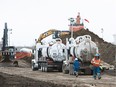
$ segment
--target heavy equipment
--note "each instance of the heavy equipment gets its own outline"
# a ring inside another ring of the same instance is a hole
[[[5,63],[11,62],[16,66],[18,66],[18,62],[15,60],[16,48],[15,46],[9,46],[8,43],[8,32],[7,23],[5,23],[5,28],[3,34],[3,36],[2,41],[3,39],[2,44],[1,57],[0,63],[1,62],[7,62]]]
[[[63,31],[62,31],[54,29],[51,29],[45,32],[40,35],[37,41],[37,43],[41,43],[42,40],[47,37],[51,35],[52,35],[53,40],[54,39],[62,36],[63,35],[70,34],[70,31],[65,31],[67,30]]]
[[[34,53],[34,59],[32,59],[32,70],[36,70],[41,69],[43,71],[50,71],[55,70],[62,71],[62,66],[63,62],[66,58],[66,46],[63,44],[61,38],[60,40],[60,35],[63,34],[69,34],[69,32],[62,32],[61,34],[61,31],[54,30],[50,30],[46,32],[41,34],[35,46],[36,46]],[[46,45],[41,44],[41,40],[50,35],[53,34],[53,40],[54,38],[55,42],[50,43]]]
[[[68,73],[72,75],[74,71],[73,70],[73,66],[74,58],[78,58],[80,62],[80,73],[87,74],[92,74],[92,71],[91,62],[90,62],[93,57],[96,53],[99,53],[97,45],[91,40],[91,36],[90,35],[86,35],[82,36],[78,36],[75,40],[74,38],[70,38],[68,42],[68,38],[66,42],[67,44],[66,43],[67,51],[67,56],[65,61],[63,61],[63,65],[62,67],[63,73],[66,73],[64,74]]]
[[[5,28],[3,34],[3,36],[2,41],[3,39],[2,43],[2,47],[0,53],[0,63],[5,64],[3,65],[14,66],[18,66],[18,60],[25,57],[31,57],[31,53],[29,52],[25,52],[17,51],[17,48],[14,46],[9,46],[8,43],[8,32],[7,23],[5,23]]]

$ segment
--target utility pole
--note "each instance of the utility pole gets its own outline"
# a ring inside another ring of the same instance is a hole
[[[114,45],[114,53],[115,57],[114,61],[116,62],[116,45]]]
[[[103,38],[103,32],[104,32],[103,28],[101,28],[102,40]]]
[[[115,47],[114,45],[115,49],[115,63],[116,61],[116,34],[113,35],[114,39],[114,41]]]
[[[7,30],[10,31],[8,34],[9,39],[8,37],[9,41],[8,45],[10,46],[10,34],[12,34],[12,29]]]

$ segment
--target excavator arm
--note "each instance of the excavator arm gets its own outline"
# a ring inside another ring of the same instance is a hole
[[[37,41],[37,43],[41,43],[41,40],[53,34],[54,34],[55,38],[58,38],[62,35],[71,33],[68,31],[62,31],[54,29],[51,29],[41,34]]]
[[[41,43],[41,40],[53,34],[57,31],[59,30],[51,29],[41,34],[37,41],[37,43]]]

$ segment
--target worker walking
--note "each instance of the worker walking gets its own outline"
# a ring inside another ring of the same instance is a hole
[[[78,58],[75,58],[73,65],[74,63],[74,76],[75,74],[77,78],[78,77],[78,73],[80,66],[80,62],[79,64]]]
[[[91,61],[91,62],[93,66],[93,76],[95,80],[97,76],[99,80],[100,78],[101,80],[101,77],[100,73],[101,73],[100,69],[100,65],[101,61],[99,57],[100,55],[99,54],[95,54],[95,56]]]

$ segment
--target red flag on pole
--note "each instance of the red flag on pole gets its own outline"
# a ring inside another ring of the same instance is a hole
[[[89,23],[90,22],[86,19],[84,19],[85,21]]]

